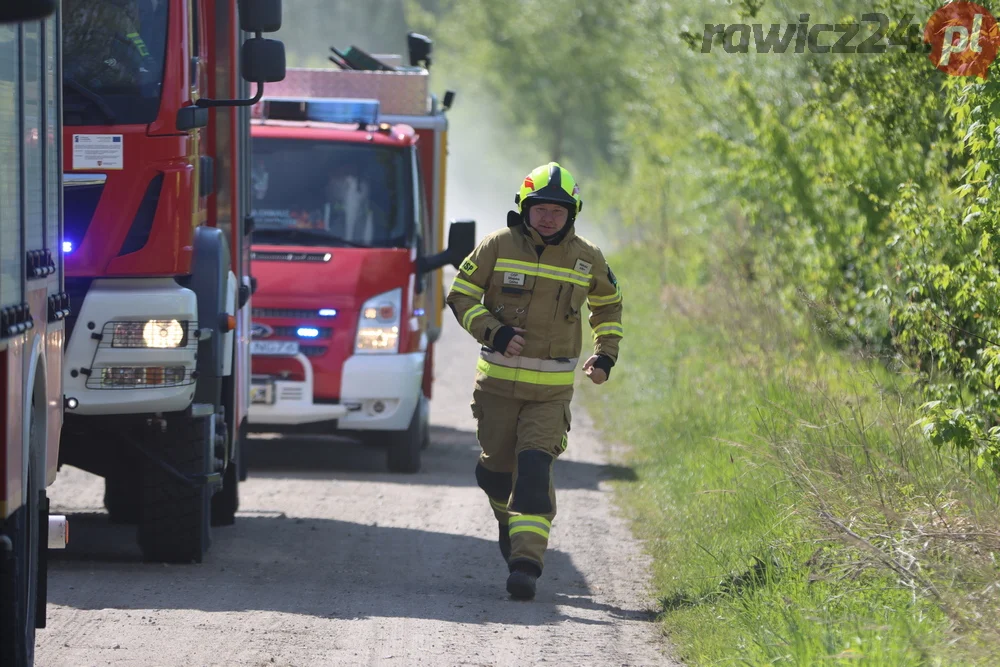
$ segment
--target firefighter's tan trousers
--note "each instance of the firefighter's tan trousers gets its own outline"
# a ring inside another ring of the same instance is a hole
[[[568,400],[554,401],[530,401],[505,397],[475,390],[471,409],[478,424],[477,435],[482,451],[476,471],[478,484],[486,493],[499,524],[509,526],[512,553],[508,562],[512,571],[518,563],[528,562],[542,569],[556,504],[552,473],[553,462],[566,448],[571,416]]]

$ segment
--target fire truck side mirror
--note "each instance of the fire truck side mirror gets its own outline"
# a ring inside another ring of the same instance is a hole
[[[37,20],[47,18],[56,10],[56,0],[7,0],[0,4],[0,23]]]
[[[244,42],[240,55],[240,68],[243,72],[243,78],[252,83],[270,83],[283,80],[285,76],[285,45],[275,39],[265,39],[261,37],[255,37]]]
[[[281,82],[285,77],[286,69],[285,49],[282,41],[262,38],[263,32],[275,32],[281,28],[282,0],[238,0],[241,30],[255,34],[243,42],[240,51],[240,66],[242,78],[249,82],[257,84],[256,94],[250,99],[220,99],[198,98],[196,105],[202,108],[225,107],[249,107],[259,102],[263,95],[265,83]]]
[[[281,81],[285,78],[286,70],[284,44],[280,41],[257,37],[246,40],[243,44],[241,50],[241,65],[242,75],[245,80],[255,83],[268,83]]]
[[[418,272],[423,273],[428,273],[449,264],[453,265],[457,270],[465,258],[475,249],[475,242],[476,222],[469,220],[451,221],[449,232],[449,239],[447,248],[441,252],[434,255],[418,258]]]
[[[277,32],[282,27],[282,0],[238,0],[238,8],[241,30],[251,33]]]
[[[450,224],[447,252],[451,255],[451,263],[456,269],[460,268],[461,262],[475,249],[476,227],[476,222],[472,220],[453,220]]]

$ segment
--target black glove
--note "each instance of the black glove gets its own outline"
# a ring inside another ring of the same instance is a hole
[[[595,362],[594,361],[593,367],[603,370],[608,378],[610,377],[611,370],[615,363],[610,357],[600,354]]]
[[[513,327],[509,326],[503,326],[497,330],[493,337],[492,348],[501,354],[505,353],[509,343],[516,334]]]

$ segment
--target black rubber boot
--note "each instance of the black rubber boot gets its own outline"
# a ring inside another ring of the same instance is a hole
[[[508,592],[514,599],[529,600],[534,599],[536,588],[536,582],[540,573],[537,567],[526,563],[520,563],[515,565],[508,578],[506,586]]]
[[[500,550],[505,562],[509,562],[511,551],[511,544],[509,532],[509,526],[505,524],[499,524],[499,532],[498,541]]]

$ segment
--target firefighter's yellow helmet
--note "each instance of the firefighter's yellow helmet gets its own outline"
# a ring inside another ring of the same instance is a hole
[[[564,206],[570,211],[570,219],[582,210],[582,201],[578,184],[570,172],[554,161],[535,169],[524,179],[514,201],[518,205],[520,213],[524,213],[529,206],[535,203],[552,203]]]

